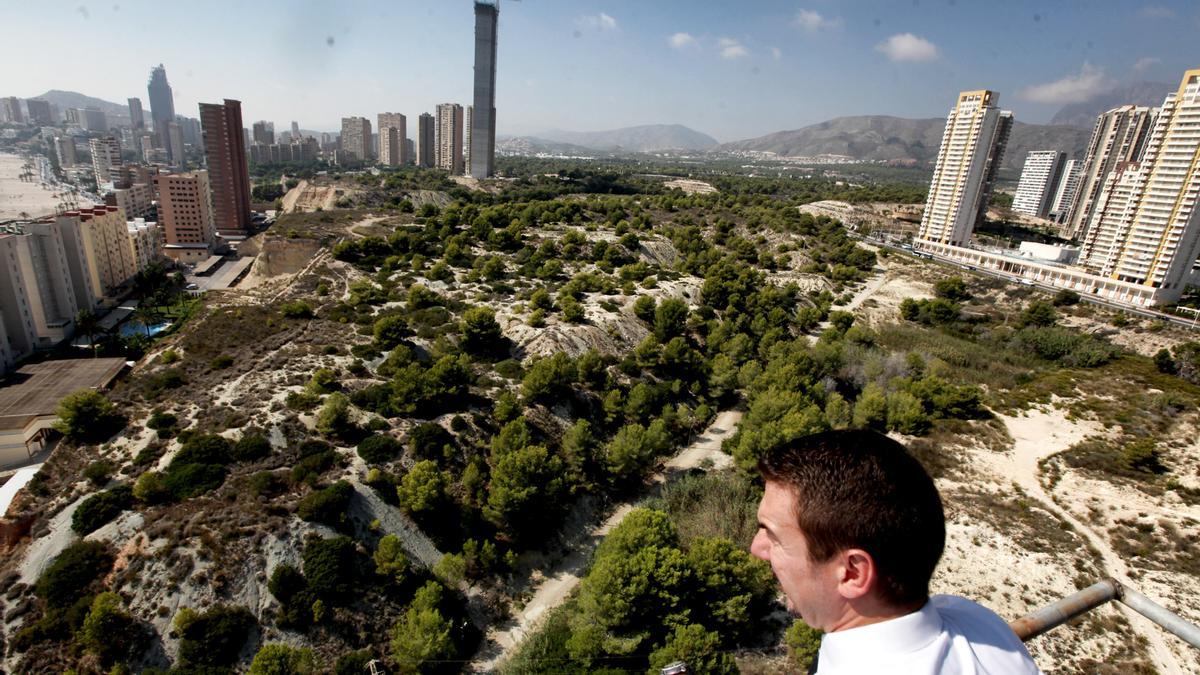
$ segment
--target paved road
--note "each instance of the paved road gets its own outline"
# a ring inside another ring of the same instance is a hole
[[[591,530],[578,548],[564,559],[552,570],[546,573],[529,601],[510,621],[489,631],[470,669],[475,672],[494,672],[500,663],[514,651],[530,633],[534,631],[549,612],[563,603],[579,583],[595,549],[603,538],[630,513],[636,500],[631,500],[619,505],[605,521]],[[671,477],[692,469],[704,467],[706,460],[711,460],[711,468],[724,468],[732,465],[732,458],[721,452],[721,443],[734,432],[744,413],[737,411],[723,411],[717,415],[713,423],[690,445],[667,462],[663,471],[654,475],[652,480],[655,485],[667,482]]]

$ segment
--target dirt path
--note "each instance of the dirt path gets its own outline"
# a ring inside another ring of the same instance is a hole
[[[1107,538],[1059,506],[1044,489],[1039,479],[1039,461],[1062,451],[1089,436],[1102,435],[1105,431],[1099,423],[1067,419],[1064,412],[1057,410],[1031,410],[1023,417],[998,416],[1005,424],[1014,441],[1012,452],[1007,455],[992,455],[992,463],[1001,476],[1009,478],[1031,497],[1038,500],[1044,508],[1070,524],[1099,552],[1105,574],[1124,584],[1137,588],[1130,580],[1128,565],[1113,549]],[[1147,640],[1150,656],[1156,669],[1166,675],[1182,674],[1186,672],[1166,643],[1166,638],[1162,629],[1124,605],[1117,603],[1135,630]]]
[[[862,303],[873,295],[885,285],[889,280],[887,272],[885,267],[884,272],[880,273],[878,277],[869,281],[863,288],[858,291],[847,305],[841,309],[844,311],[852,311],[859,307]]]
[[[632,500],[619,505],[605,521],[592,529],[577,548],[553,569],[544,574],[532,597],[518,613],[503,625],[489,630],[481,647],[469,669],[474,672],[494,672],[503,660],[508,657],[539,624],[550,611],[562,604],[579,584],[594,551],[602,539],[630,513],[636,500]],[[724,468],[732,465],[732,458],[721,452],[722,441],[731,435],[744,414],[739,411],[723,411],[717,415],[712,424],[686,448],[667,462],[663,472],[654,475],[652,479],[655,485],[665,483],[671,475],[701,467],[710,459],[712,468]]]

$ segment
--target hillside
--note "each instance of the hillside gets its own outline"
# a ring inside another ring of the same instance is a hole
[[[127,105],[115,103],[101,99],[88,96],[77,92],[57,90],[50,90],[35,98],[48,100],[62,110],[69,108],[96,108],[110,115],[128,116],[128,109]]]
[[[679,124],[668,125],[645,125],[602,131],[585,132],[556,130],[538,131],[534,136],[549,141],[572,144],[596,150],[620,150],[638,152],[649,152],[672,149],[695,150],[705,150],[717,145],[717,141],[712,137]]]
[[[881,161],[900,159],[915,159],[923,163],[933,163],[940,145],[944,118],[914,119],[874,115],[866,116],[841,117],[795,130],[783,131],[756,138],[718,145],[713,150],[720,152],[752,151],[771,152],[784,156],[812,156],[824,154],[848,155],[857,159]],[[1090,131],[1075,127],[1025,124],[1017,121],[1004,160],[1005,168],[1020,170],[1028,151],[1038,149],[1061,149],[1071,157],[1082,158]]]
[[[1093,126],[1097,116],[1106,111],[1118,106],[1130,104],[1142,106],[1156,107],[1161,105],[1167,93],[1175,89],[1172,85],[1152,82],[1138,82],[1121,86],[1085,102],[1065,105],[1051,118],[1050,125],[1070,125],[1084,127],[1090,130]]]
[[[517,137],[501,137],[497,139],[496,148],[497,153],[501,155],[530,156],[547,155],[577,157],[584,156],[597,156],[598,150],[570,143],[558,142],[530,136],[519,136]]]

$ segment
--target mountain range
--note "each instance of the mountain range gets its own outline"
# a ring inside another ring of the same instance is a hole
[[[1152,82],[1136,82],[1130,84],[1122,85],[1081,103],[1068,104],[1062,107],[1050,121],[1050,125],[1069,125],[1085,127],[1091,129],[1094,125],[1096,119],[1101,113],[1116,107],[1129,104],[1150,107],[1161,106],[1166,95],[1175,89],[1172,85]]]
[[[101,99],[88,96],[77,92],[58,90],[50,90],[40,96],[32,97],[46,100],[58,107],[60,111],[70,108],[96,108],[108,115],[124,116],[128,118],[129,110],[128,105],[115,103]],[[149,117],[148,107],[145,115]]]
[[[914,160],[921,164],[928,164],[936,159],[945,123],[945,118],[910,119],[887,116],[855,116],[837,118],[798,129],[773,133],[761,137],[718,145],[712,150],[720,152],[756,151],[773,153],[783,156],[843,155],[867,161]],[[1076,126],[1027,124],[1017,121],[1014,126],[1001,166],[1019,171],[1029,150],[1062,150],[1071,158],[1082,159],[1091,130]]]
[[[610,130],[586,132],[555,130],[547,130],[534,133],[530,137],[558,143],[565,143],[601,151],[650,152],[666,150],[706,150],[718,145],[718,141],[712,137],[679,124],[651,124]]]

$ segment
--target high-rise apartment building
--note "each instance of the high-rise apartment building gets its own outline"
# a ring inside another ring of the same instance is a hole
[[[88,108],[80,110],[79,117],[82,128],[87,131],[105,133],[109,131],[109,127],[106,114],[101,110],[94,108]]]
[[[130,113],[131,127],[134,130],[140,130],[145,128],[145,122],[143,109],[140,99],[136,97],[126,99]]]
[[[275,143],[275,135],[273,122],[263,121],[258,121],[253,124],[252,131],[252,138],[254,143],[259,143],[269,145]]]
[[[54,142],[56,155],[61,168],[70,168],[75,166],[77,162],[77,156],[74,136],[61,136],[55,138]]]
[[[1012,114],[997,107],[998,94],[987,90],[961,92],[957,103],[948,116],[919,232],[918,239],[959,246],[968,241],[978,220],[982,216],[1006,146],[1012,123]]]
[[[1071,206],[1063,229],[1065,236],[1082,240],[1087,238],[1087,230],[1096,213],[1100,194],[1108,176],[1119,165],[1140,160],[1154,124],[1156,109],[1126,105],[1107,111],[1098,117],[1087,148],[1076,198]]]
[[[11,96],[0,99],[0,107],[3,111],[5,120],[12,123],[24,123],[24,116],[22,113],[20,99],[14,96]]]
[[[1065,153],[1055,150],[1028,152],[1012,204],[1012,211],[1032,217],[1045,218],[1049,212],[1065,162]]]
[[[168,153],[174,166],[183,167],[186,165],[185,159],[184,146],[181,127],[176,121],[167,122]]]
[[[435,126],[433,116],[427,113],[421,113],[418,118],[418,128],[415,143],[414,159],[417,166],[426,167],[433,167],[435,163]]]
[[[249,174],[240,103],[236,100],[225,99],[222,104],[200,104],[200,115],[211,196],[212,216],[217,232],[226,238],[247,236],[251,222]]]
[[[407,150],[404,142],[407,136],[405,115],[398,113],[379,113],[378,118],[379,150],[378,156],[380,164],[391,166],[400,166],[408,163]]]
[[[476,1],[475,6],[475,49],[473,107],[470,138],[471,176],[478,178],[486,178],[493,175],[495,159],[495,98],[498,10],[498,5]]]
[[[463,152],[462,148],[463,130],[463,109],[461,105],[452,103],[444,103],[436,106],[437,119],[435,144],[436,148],[436,155],[435,160],[437,167],[448,171],[453,175],[461,175],[463,171]]]
[[[1081,241],[1080,264],[1091,273],[1111,278],[1122,248],[1124,239],[1130,229],[1144,182],[1144,176],[1139,173],[1140,165],[1134,162],[1118,163],[1105,177],[1095,201],[1092,219]]]
[[[1085,265],[1117,280],[1156,288],[1155,301],[1159,303],[1177,301],[1186,286],[1200,251],[1200,211],[1197,207],[1197,197],[1200,193],[1200,69],[1187,71],[1177,91],[1168,95],[1156,119],[1140,163],[1125,165],[1105,181],[1109,195],[1090,225],[1098,231],[1088,237],[1098,243],[1083,251]]]
[[[159,222],[163,228],[164,240],[164,254],[173,259],[188,262],[206,259],[210,255],[215,235],[215,228],[211,204],[208,170],[174,174],[160,174],[154,178],[159,198]]]
[[[54,121],[50,102],[43,99],[26,99],[26,106],[31,123],[35,125],[52,125]]]
[[[301,134],[299,125],[297,121],[292,121],[291,126],[292,142],[297,142],[301,138]]]
[[[1061,176],[1049,209],[1049,217],[1057,222],[1062,223],[1068,215],[1071,207],[1075,202],[1083,172],[1084,160],[1067,160],[1064,165]]]
[[[94,138],[89,141],[89,148],[91,152],[94,172],[97,184],[101,185],[112,181],[112,169],[121,165],[121,147],[118,139],[112,136]]]
[[[68,252],[69,267],[75,280],[74,287],[77,305],[82,308],[96,307],[107,297],[115,296],[118,288],[131,280],[138,271],[137,262],[130,244],[127,222],[124,214],[118,206],[99,205],[91,208],[68,211],[54,217],[60,228],[68,251],[81,250],[85,259],[73,262]],[[89,299],[86,295],[87,289],[93,294]],[[86,281],[80,277],[89,277]]]
[[[163,253],[164,241],[162,228],[155,221],[147,221],[143,218],[136,218],[126,222],[128,234],[128,242],[138,270],[144,270],[163,259]]]
[[[372,131],[370,121],[362,117],[342,118],[341,137],[341,148],[354,159],[360,161],[369,161],[372,157]]]
[[[71,336],[75,316],[79,308],[76,302],[61,224],[54,222],[35,222],[0,229],[0,317],[4,322],[11,350],[17,358],[40,348],[47,348]]]
[[[471,152],[471,140],[474,105],[468,105],[465,109],[463,149],[464,151],[464,173],[467,175],[472,175]]]
[[[157,67],[153,68],[148,83],[148,94],[151,111],[151,116],[154,123],[155,131],[159,131],[159,122],[164,124],[173,120],[175,115],[172,90],[168,82],[164,66],[160,63]]]

